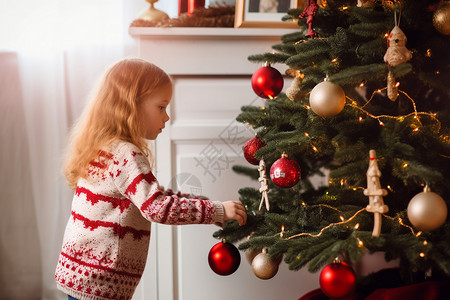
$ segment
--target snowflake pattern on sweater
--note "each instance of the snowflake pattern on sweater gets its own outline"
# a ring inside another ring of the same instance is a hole
[[[80,179],[73,198],[71,215],[67,225],[63,240],[63,244],[55,275],[58,288],[67,294],[80,300],[131,299],[144,270],[149,246],[151,222],[176,225],[187,224],[223,224],[223,207],[221,202],[200,199],[182,194],[174,194],[161,188],[153,174],[148,160],[134,144],[120,141],[108,152],[102,152],[98,161],[92,163],[89,170],[90,180]]]

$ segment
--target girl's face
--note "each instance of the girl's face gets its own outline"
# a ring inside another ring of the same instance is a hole
[[[143,99],[138,108],[139,119],[143,127],[144,133],[144,138],[151,140],[155,140],[159,133],[161,133],[163,128],[165,127],[165,124],[169,119],[166,109],[170,102],[172,97],[172,86],[170,83],[159,88],[154,91],[150,95]]]

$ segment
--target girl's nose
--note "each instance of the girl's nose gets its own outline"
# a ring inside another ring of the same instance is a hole
[[[165,112],[165,116],[164,121],[165,122],[169,121],[170,118],[168,114],[166,113],[168,112]]]

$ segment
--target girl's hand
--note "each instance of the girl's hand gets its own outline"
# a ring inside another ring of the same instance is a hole
[[[239,224],[240,226],[245,225],[245,224],[247,220],[247,216],[246,211],[244,206],[241,202],[237,201],[227,201],[222,203],[224,210],[224,221],[231,220],[236,220]]]

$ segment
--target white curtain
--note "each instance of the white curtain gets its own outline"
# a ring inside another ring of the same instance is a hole
[[[90,92],[107,67],[122,57],[133,55],[127,28],[133,19],[134,9],[129,7],[130,0],[0,0],[0,168],[0,299],[68,299],[57,291],[54,279],[54,273],[62,241],[63,234],[69,215],[73,193],[67,187],[61,171],[62,152],[66,144],[69,129],[82,110]],[[142,1],[135,1],[139,10],[149,4]]]

